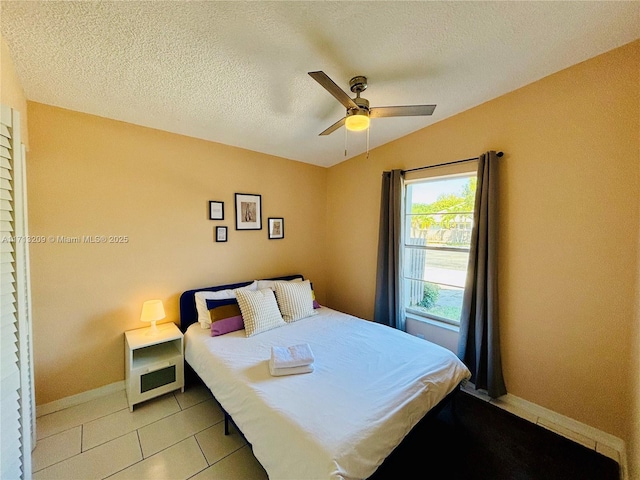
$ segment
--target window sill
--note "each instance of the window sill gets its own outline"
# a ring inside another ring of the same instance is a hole
[[[438,321],[417,315],[413,314],[409,312],[405,312],[406,318],[416,321],[424,323],[450,331],[457,333],[459,333],[459,326],[454,325]]]

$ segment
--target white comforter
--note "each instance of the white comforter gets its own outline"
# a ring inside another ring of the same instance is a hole
[[[251,443],[254,453],[272,480],[287,479],[297,480],[362,479],[369,477],[419,420],[464,379],[469,377],[469,371],[451,351],[394,329],[322,307],[318,315],[247,338],[243,330],[213,338],[196,323],[189,328],[185,337],[185,357]],[[270,346],[289,346],[308,342],[315,357],[314,372],[306,374],[274,377],[269,374]]]

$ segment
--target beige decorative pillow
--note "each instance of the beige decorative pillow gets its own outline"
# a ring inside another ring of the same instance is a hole
[[[274,290],[274,286],[276,282],[300,282],[303,280],[300,278],[295,278],[291,280],[259,280],[255,281],[257,284],[257,289],[269,288],[273,290]]]
[[[245,331],[247,337],[275,328],[286,325],[278,308],[278,305],[273,291],[267,288],[255,291],[251,291],[243,289],[234,290],[242,315],[244,321]]]
[[[301,282],[276,282],[274,285],[277,302],[284,321],[290,323],[317,314],[317,310],[314,310],[313,301],[313,296],[310,281],[306,280]]]

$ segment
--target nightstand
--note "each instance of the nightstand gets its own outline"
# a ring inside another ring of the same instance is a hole
[[[144,328],[132,330],[125,332],[125,374],[126,390],[130,411],[133,411],[134,405],[166,393],[179,389],[184,392],[183,334],[173,322],[158,325],[158,333],[150,334],[151,328]]]

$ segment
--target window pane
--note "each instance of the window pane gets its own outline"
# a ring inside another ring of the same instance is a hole
[[[425,249],[413,247],[406,247],[404,257],[404,277],[410,279],[448,285],[453,287],[464,288],[469,254],[468,251],[448,251],[450,250],[439,251],[436,249]]]
[[[458,323],[460,317],[468,260],[468,252],[439,251],[430,249],[422,249],[407,247],[405,251],[405,306],[415,313],[433,315]]]
[[[473,212],[462,212],[453,214],[412,214],[406,216],[405,231],[405,243],[408,245],[426,245],[436,247],[469,247],[473,223]]]
[[[405,239],[403,272],[405,293],[405,308],[415,313],[446,319],[452,323],[459,323],[468,262],[468,253],[471,236],[476,185],[476,176],[442,177],[409,184],[406,189],[404,224]]]
[[[405,290],[411,299],[407,304],[407,310],[418,314],[432,315],[450,321],[453,323],[458,324],[460,320],[463,294],[464,290],[460,288],[436,284],[428,282],[413,280],[407,280],[405,284]]]
[[[406,190],[405,229],[405,244],[410,245],[421,245],[455,247],[468,247],[472,228],[476,185],[475,177],[464,176],[452,178],[433,180],[408,185]]]

